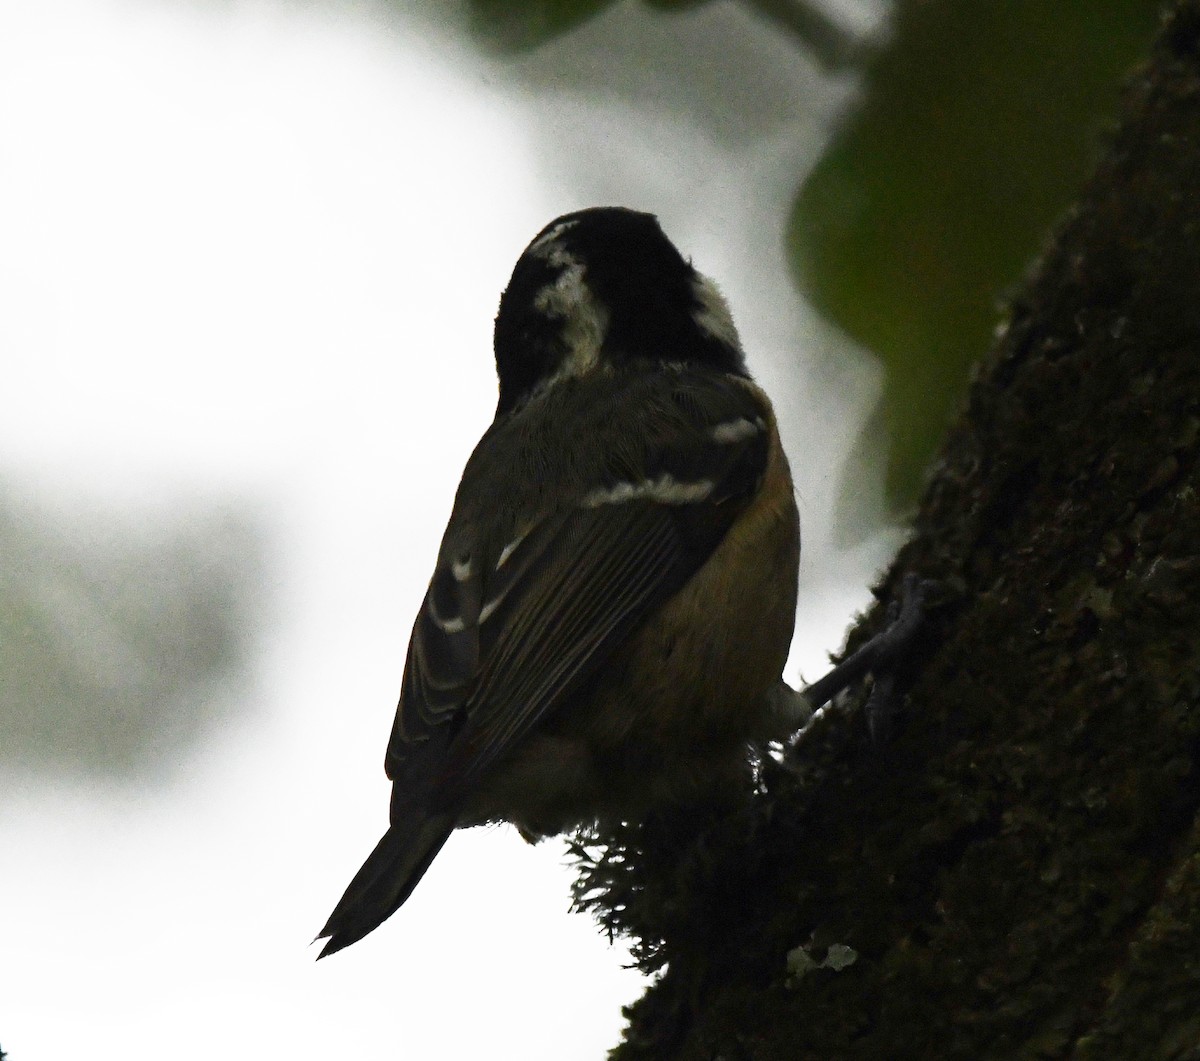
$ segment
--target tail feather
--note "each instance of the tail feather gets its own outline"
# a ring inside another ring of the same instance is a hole
[[[328,938],[318,958],[326,957],[361,939],[394,913],[407,899],[455,827],[455,817],[444,814],[428,815],[419,812],[405,817],[391,826],[354,877],[317,938]]]

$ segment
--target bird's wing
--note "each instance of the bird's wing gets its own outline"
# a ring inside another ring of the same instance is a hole
[[[470,549],[444,559],[432,580],[413,630],[397,716],[386,760],[388,774],[396,783],[392,814],[413,801],[429,809],[453,806],[475,787],[495,763],[549,713],[555,710],[647,615],[677,591],[703,565],[761,483],[770,447],[769,415],[756,389],[730,380],[722,385],[681,385],[636,422],[613,420],[613,461],[562,505],[546,508],[501,547]]]

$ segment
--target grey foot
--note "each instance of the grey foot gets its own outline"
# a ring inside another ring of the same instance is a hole
[[[899,601],[893,601],[887,611],[888,625],[823,677],[795,694],[814,710],[825,704],[869,673],[874,675],[875,683],[866,707],[867,726],[873,742],[884,742],[890,734],[898,706],[895,670],[924,626],[926,600],[937,583],[908,574],[904,581]]]

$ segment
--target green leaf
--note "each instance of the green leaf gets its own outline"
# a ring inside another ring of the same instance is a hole
[[[883,360],[887,373],[881,413],[891,442],[887,497],[893,506],[909,505],[918,493],[926,465],[964,391],[969,367],[988,347],[1003,292],[1035,257],[1053,223],[1073,200],[1102,144],[1102,132],[1115,117],[1122,78],[1146,51],[1160,8],[1156,0],[911,0],[898,10],[894,36],[869,69],[862,102],[802,187],[791,220],[788,240],[800,283],[822,311]]]
[[[585,22],[607,8],[615,0],[469,0],[470,29],[488,49],[505,53],[523,52],[537,47]]]

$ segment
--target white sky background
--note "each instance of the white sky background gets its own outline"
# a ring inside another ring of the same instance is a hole
[[[74,530],[95,506],[141,516],[192,503],[249,510],[261,523],[269,547],[251,672],[225,692],[224,720],[166,763],[125,780],[0,764],[1,1043],[15,1061],[287,1057],[597,1059],[619,1038],[620,1010],[643,986],[588,918],[566,913],[571,875],[558,840],[530,849],[508,828],[455,834],[403,911],[357,946],[319,965],[307,944],[386,824],[387,783],[380,769],[408,637],[465,457],[490,419],[496,395],[489,339],[497,299],[520,250],[544,223],[563,211],[607,201],[658,212],[668,233],[729,295],[755,373],[775,398],[797,481],[805,539],[797,645],[786,677],[816,677],[896,538],[874,529],[852,550],[838,549],[832,521],[848,453],[877,391],[876,371],[799,305],[782,256],[782,226],[792,197],[849,89],[819,72],[789,40],[721,1],[679,18],[625,6],[517,62],[482,57],[460,38],[397,6],[245,0],[0,0],[0,489]]]

